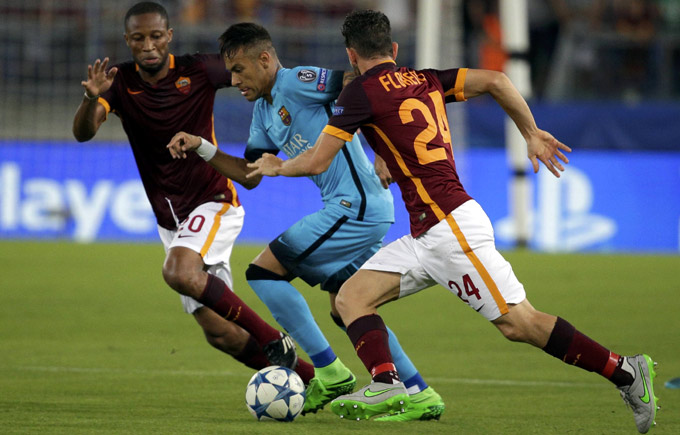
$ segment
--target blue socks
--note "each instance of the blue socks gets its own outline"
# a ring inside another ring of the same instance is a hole
[[[387,328],[390,351],[394,363],[400,378],[404,383],[407,389],[412,386],[421,383],[425,386],[421,389],[427,388],[427,385],[419,374],[417,369],[403,350],[396,336],[388,326]]]
[[[336,357],[328,342],[315,321],[305,300],[298,290],[293,287],[289,282],[282,280],[247,280],[250,286],[269,309],[275,319],[296,341],[300,346],[310,357],[315,367],[322,367],[331,363]]]

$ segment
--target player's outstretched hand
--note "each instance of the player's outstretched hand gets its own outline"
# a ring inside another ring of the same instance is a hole
[[[281,166],[283,162],[280,158],[272,154],[264,153],[259,159],[252,163],[248,163],[247,167],[253,170],[247,174],[246,178],[251,178],[258,175],[274,177],[279,175],[278,170]]]
[[[201,139],[200,137],[183,132],[179,132],[174,136],[166,147],[169,151],[174,159],[185,159],[187,156],[187,152],[194,150],[201,145]]]
[[[549,132],[540,129],[527,140],[528,148],[528,156],[532,163],[534,172],[537,173],[539,169],[539,161],[543,163],[556,177],[560,178],[560,172],[565,170],[560,160],[566,164],[570,162],[562,151],[571,152],[571,148],[560,142],[552,136]]]
[[[98,58],[93,65],[88,65],[88,77],[86,81],[82,81],[81,84],[85,89],[86,94],[90,97],[98,96],[107,91],[111,86],[118,69],[114,67],[106,71],[109,62],[109,58],[107,57],[102,61]]]

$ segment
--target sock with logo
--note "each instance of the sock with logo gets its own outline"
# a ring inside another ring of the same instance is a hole
[[[362,361],[370,373],[374,382],[393,383],[398,383],[400,380],[390,352],[388,334],[384,323],[381,317],[376,314],[372,314],[358,318],[347,327],[347,333],[354,346],[358,356]]]
[[[198,301],[210,308],[224,318],[237,324],[250,333],[261,347],[273,341],[281,338],[280,332],[267,323],[262,319],[229,288],[223,280],[209,273],[207,283]]]
[[[399,342],[396,336],[390,328],[385,326],[389,337],[389,346],[394,365],[396,368],[400,378],[405,379],[404,383],[410,394],[415,394],[425,389],[429,386],[423,379],[415,366],[404,351]],[[331,312],[331,317],[336,324],[342,329],[346,331],[342,319]]]
[[[558,317],[553,330],[546,345],[543,350],[547,353],[567,363],[581,368],[585,370],[598,373],[618,386],[629,385],[633,379],[630,373],[621,367],[625,358],[610,351],[577,330],[568,321]]]

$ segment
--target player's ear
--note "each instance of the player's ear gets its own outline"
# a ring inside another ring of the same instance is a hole
[[[268,69],[271,61],[271,57],[270,53],[266,51],[262,51],[258,57],[258,61],[259,61],[261,66],[265,69]]]
[[[398,43],[396,42],[392,42],[392,52],[393,50],[392,59],[396,61],[398,50]]]
[[[173,28],[169,28],[167,32],[168,34],[168,43],[172,41],[173,34],[174,32]]]
[[[356,51],[352,48],[346,48],[346,50],[350,64],[353,68],[357,66],[357,55]]]
[[[124,34],[124,38],[127,46],[130,47],[130,45],[128,35],[126,31]]]

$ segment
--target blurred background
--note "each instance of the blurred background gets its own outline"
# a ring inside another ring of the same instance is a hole
[[[464,67],[507,70],[510,62],[525,63],[529,81],[520,85],[540,126],[574,149],[569,167],[559,182],[544,171],[526,177],[506,149],[509,140],[502,110],[491,100],[483,98],[448,106],[457,164],[466,189],[484,206],[494,225],[499,247],[512,248],[519,242],[539,251],[606,251],[678,253],[680,246],[680,0],[526,0],[526,49],[507,48],[507,19],[502,18],[500,0],[229,0],[170,0],[160,2],[167,8],[175,35],[170,50],[176,54],[217,51],[217,37],[235,21],[256,21],[268,27],[284,67],[315,65],[339,69],[348,68],[340,27],[345,14],[358,7],[383,10],[392,22],[394,39],[400,44],[398,63],[408,66],[422,66],[422,52],[430,53],[426,66],[441,68]],[[156,225],[145,198],[120,120],[111,116],[91,143],[79,144],[72,138],[71,123],[83,92],[79,82],[85,78],[88,63],[107,56],[115,63],[131,59],[123,38],[123,16],[134,1],[67,0],[0,0],[0,239],[60,239],[81,241],[157,241]],[[304,214],[320,207],[319,195],[309,180],[273,179],[253,191],[239,190],[248,215],[240,241],[265,243]],[[242,156],[253,106],[232,89],[220,90],[214,110],[218,142],[227,152]],[[393,189],[398,217],[388,241],[408,232],[408,223],[397,190]],[[512,184],[519,173],[529,197],[518,206]],[[519,236],[516,208],[522,208],[527,236]],[[524,2],[506,2],[511,7]]]

